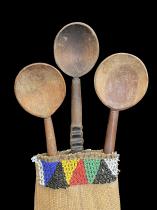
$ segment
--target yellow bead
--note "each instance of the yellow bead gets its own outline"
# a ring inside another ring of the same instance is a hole
[[[62,160],[61,163],[62,161],[62,166],[64,171],[67,183],[70,184],[70,180],[73,174],[73,173],[77,166],[79,159],[75,159],[73,160]]]

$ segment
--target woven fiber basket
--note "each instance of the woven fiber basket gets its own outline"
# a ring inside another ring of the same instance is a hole
[[[36,168],[36,177],[35,200],[35,210],[120,210],[119,188],[118,185],[118,165],[119,155],[115,153],[108,155],[104,154],[103,151],[99,150],[94,151],[92,150],[87,150],[73,154],[72,155],[69,150],[67,151],[60,152],[55,156],[47,156],[47,154],[39,154],[33,157],[31,161],[35,162]]]

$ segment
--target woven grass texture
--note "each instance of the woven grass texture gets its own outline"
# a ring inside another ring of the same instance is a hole
[[[115,153],[111,155],[107,155],[100,151],[94,151],[90,150],[79,153],[71,154],[67,151],[58,153],[58,155],[54,157],[49,157],[45,154],[40,154],[32,158],[36,165],[36,176],[35,199],[34,210],[120,210],[120,203],[118,181],[118,164],[119,156]]]

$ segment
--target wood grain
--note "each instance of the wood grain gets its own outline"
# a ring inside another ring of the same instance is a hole
[[[95,90],[98,96],[102,103],[111,109],[109,117],[104,147],[104,153],[110,153],[114,152],[115,146],[117,127],[118,121],[119,111],[127,109],[135,105],[142,99],[146,92],[148,85],[148,77],[147,70],[143,62],[137,57],[131,54],[125,53],[118,53],[110,56],[103,60],[101,64],[98,67],[95,74],[94,81]]]
[[[64,26],[58,33],[56,36],[54,43],[54,54],[55,60],[60,69],[65,73],[70,76],[75,77],[80,77],[84,75],[90,71],[95,64],[98,58],[99,52],[99,43],[96,35],[93,29],[88,25],[84,23],[80,22],[74,22]]]
[[[14,88],[16,97],[21,106],[28,112],[33,115],[39,117],[44,118],[45,129],[46,135],[47,149],[48,155],[55,155],[57,151],[55,136],[52,121],[50,116],[57,110],[63,101],[66,93],[66,88],[65,84],[64,79],[61,74],[57,69],[50,65],[45,63],[34,63],[27,66],[22,69],[16,77],[15,82]]]
[[[106,134],[104,146],[104,151],[106,154],[110,154],[114,152],[115,145],[116,139],[117,128],[118,122],[119,111],[115,110],[110,110],[110,112],[108,122]]]
[[[45,118],[44,120],[44,124],[45,130],[46,138],[47,152],[49,156],[56,155],[57,153],[57,148],[55,135],[54,130],[53,124],[50,116],[49,118]]]
[[[56,36],[54,43],[54,54],[55,60],[59,68],[65,73],[73,78],[72,83],[71,106],[71,124],[70,143],[72,152],[82,151],[83,147],[83,141],[82,120],[82,107],[81,90],[81,86],[79,78],[87,73],[92,69],[96,62],[98,58],[99,52],[99,43],[96,34],[92,28],[88,25],[84,23],[80,22],[74,22],[64,26],[61,30],[60,30]]]

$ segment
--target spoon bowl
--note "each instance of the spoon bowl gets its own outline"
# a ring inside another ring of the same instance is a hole
[[[58,33],[55,39],[54,44],[54,54],[55,60],[57,64],[63,72],[70,76],[75,77],[80,77],[89,72],[95,64],[98,58],[99,52],[99,45],[97,37],[94,31],[91,27],[84,23],[80,22],[73,22],[63,27]]]
[[[146,68],[142,61],[140,59],[133,55],[125,53],[118,53],[110,56],[105,59],[99,66],[95,74],[94,82],[95,86],[95,90],[99,98],[103,104],[110,108],[114,110],[123,110],[131,107],[138,103],[144,96],[148,86],[148,76]]]
[[[61,74],[57,69],[50,65],[45,63],[34,63],[23,68],[16,77],[15,82],[14,88],[16,97],[19,103],[26,111],[35,116],[39,117],[44,118],[45,129],[46,135],[47,147],[48,155],[56,155],[57,151],[55,136],[51,116],[59,107],[62,103],[65,97],[66,92],[66,88],[64,80]]]
[[[57,69],[52,66],[48,64],[42,63],[35,63],[25,67],[20,71],[15,80],[15,94],[18,101],[23,108],[29,113],[38,117],[45,118],[50,117],[58,108],[62,103],[64,99],[66,90],[64,80],[61,74]]]
[[[95,90],[99,98],[103,104],[110,108],[110,112],[107,129],[104,147],[104,153],[110,153],[114,152],[117,128],[119,113],[120,110],[124,110],[130,108],[136,104],[142,99],[146,92],[148,85],[148,77],[147,70],[145,66],[141,60],[135,56],[131,54],[125,53],[118,53],[110,56],[103,60],[101,64],[98,67],[95,74],[94,81]]]
[[[60,30],[56,36],[54,43],[54,55],[56,63],[61,70],[69,76],[73,77],[72,81],[71,92],[71,122],[70,143],[72,152],[77,152],[83,150],[83,135],[82,126],[82,108],[81,87],[81,83],[79,78],[89,72],[95,64],[98,58],[99,52],[99,43],[96,34],[92,28],[84,23],[78,22],[74,22],[65,26]]]

